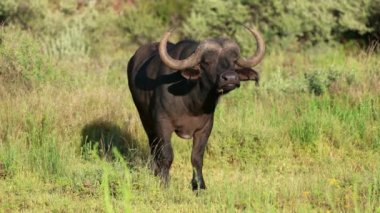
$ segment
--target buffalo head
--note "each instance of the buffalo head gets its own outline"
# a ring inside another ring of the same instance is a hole
[[[260,74],[251,68],[260,63],[264,56],[265,52],[265,43],[262,36],[258,30],[254,28],[252,29],[247,28],[256,39],[257,45],[256,53],[252,56],[244,59],[240,54],[240,49],[236,42],[227,38],[215,38],[207,39],[201,42],[193,53],[188,57],[181,60],[174,59],[167,53],[167,42],[172,31],[166,32],[160,42],[159,49],[159,54],[161,59],[165,65],[172,69],[181,71],[182,76],[187,79],[194,80],[202,79],[208,81],[209,85],[213,85],[217,93],[225,94],[240,86],[240,81],[253,80],[258,83]]]

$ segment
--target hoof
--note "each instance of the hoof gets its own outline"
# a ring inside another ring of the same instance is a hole
[[[195,193],[196,192],[200,190],[206,190],[206,186],[205,185],[203,182],[198,184],[199,183],[195,180],[192,180],[191,183],[192,189]]]

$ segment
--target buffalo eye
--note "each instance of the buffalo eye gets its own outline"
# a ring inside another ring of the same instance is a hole
[[[233,50],[229,50],[226,54],[227,54],[226,56],[231,59],[232,59],[233,62],[236,62],[237,61],[239,57],[239,53],[237,51]]]
[[[201,64],[204,66],[208,66],[207,67],[211,65],[212,61],[213,60],[208,60],[204,59],[206,60],[202,60]]]

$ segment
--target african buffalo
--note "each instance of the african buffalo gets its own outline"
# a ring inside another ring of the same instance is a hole
[[[169,178],[169,170],[173,161],[173,151],[171,143],[171,136],[174,131],[180,137],[186,139],[193,139],[193,145],[191,159],[193,170],[193,175],[191,183],[193,190],[206,188],[202,172],[204,151],[213,126],[214,113],[219,97],[240,86],[240,81],[253,80],[259,82],[259,73],[250,68],[256,65],[263,59],[265,51],[265,42],[257,29],[248,29],[257,41],[257,49],[255,54],[247,59],[240,56],[239,46],[232,40],[223,37],[207,39],[199,43],[191,40],[184,40],[175,44],[167,42],[171,31],[165,33],[160,43],[147,44],[140,47],[128,63],[128,80],[131,93],[149,141],[153,162],[154,173],[162,178],[163,183],[167,185]]]

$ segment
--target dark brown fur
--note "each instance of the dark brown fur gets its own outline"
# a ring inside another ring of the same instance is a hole
[[[171,138],[173,131],[180,137],[187,139],[193,138],[193,145],[191,159],[193,170],[192,186],[193,190],[206,188],[202,173],[203,159],[205,148],[213,126],[215,108],[220,96],[240,86],[240,80],[253,80],[258,81],[258,73],[250,68],[237,68],[235,64],[236,59],[240,57],[239,48],[226,38],[210,39],[210,41],[219,44],[221,49],[205,52],[199,65],[193,68],[179,71],[170,69],[162,62],[158,53],[158,43],[148,44],[139,48],[129,62],[128,67],[128,77],[130,89],[148,139],[155,165],[154,170],[156,175],[160,175],[166,184],[169,179],[169,170],[173,161],[173,152],[171,142]],[[169,43],[167,48],[170,55],[176,59],[184,59],[193,53],[199,44],[193,41],[182,41],[176,44]]]

